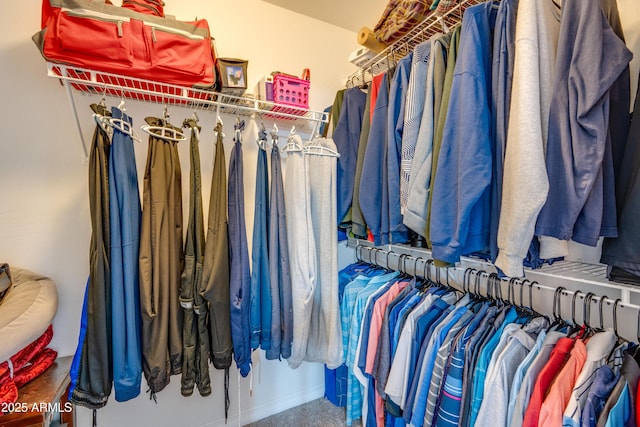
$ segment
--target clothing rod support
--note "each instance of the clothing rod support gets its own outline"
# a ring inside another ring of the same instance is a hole
[[[83,150],[84,158],[84,162],[88,161],[89,156],[88,151],[82,130],[82,127],[78,115],[74,97],[68,80],[63,80],[63,84],[65,88],[72,110],[77,129],[79,134]]]

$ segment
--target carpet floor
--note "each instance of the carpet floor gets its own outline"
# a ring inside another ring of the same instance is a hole
[[[346,411],[344,407],[337,407],[323,397],[271,416],[253,423],[249,424],[243,427],[341,427],[346,425]],[[353,423],[352,427],[362,427],[359,420]]]

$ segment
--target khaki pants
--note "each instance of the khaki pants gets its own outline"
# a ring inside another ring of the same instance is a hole
[[[212,178],[208,222],[208,230],[205,249],[203,279],[204,291],[203,295],[209,304],[209,322],[211,338],[210,347],[211,358],[214,365],[217,369],[226,369],[231,365],[232,347],[230,324],[230,298],[228,236],[227,221],[227,192],[226,169],[221,127],[217,127],[217,137],[215,158]]]
[[[181,171],[177,148],[177,143],[150,136],[146,168],[144,179],[143,202],[140,247],[140,293],[142,313],[142,333],[143,367],[146,379],[152,393],[160,392],[169,382],[170,375],[179,374],[182,368],[182,311],[179,304],[179,289],[184,260],[182,245],[182,214]],[[163,126],[165,121],[157,118],[149,117],[145,121],[150,125]]]

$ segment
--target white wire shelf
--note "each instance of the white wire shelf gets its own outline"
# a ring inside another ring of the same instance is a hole
[[[328,114],[292,106],[284,105],[266,101],[209,91],[108,73],[69,65],[57,64],[47,62],[48,76],[59,79],[68,87],[69,85],[80,93],[103,96],[103,95],[199,110],[216,111],[227,114],[248,116],[256,114],[272,119],[293,121],[302,120],[324,123],[328,122]]]
[[[360,82],[364,79],[370,80],[372,76],[382,73],[393,67],[396,63],[410,52],[419,44],[427,40],[436,33],[443,32],[455,26],[461,22],[464,10],[470,6],[484,2],[486,0],[459,0],[454,6],[444,13],[440,15],[434,11],[425,18],[421,23],[417,25],[401,38],[390,45],[381,52],[361,66],[359,71],[353,72],[346,82]]]

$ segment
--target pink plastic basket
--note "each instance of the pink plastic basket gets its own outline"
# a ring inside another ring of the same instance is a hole
[[[278,104],[293,106],[306,109],[309,109],[309,95],[310,81],[300,79],[280,74],[275,74],[273,85],[274,102]]]

